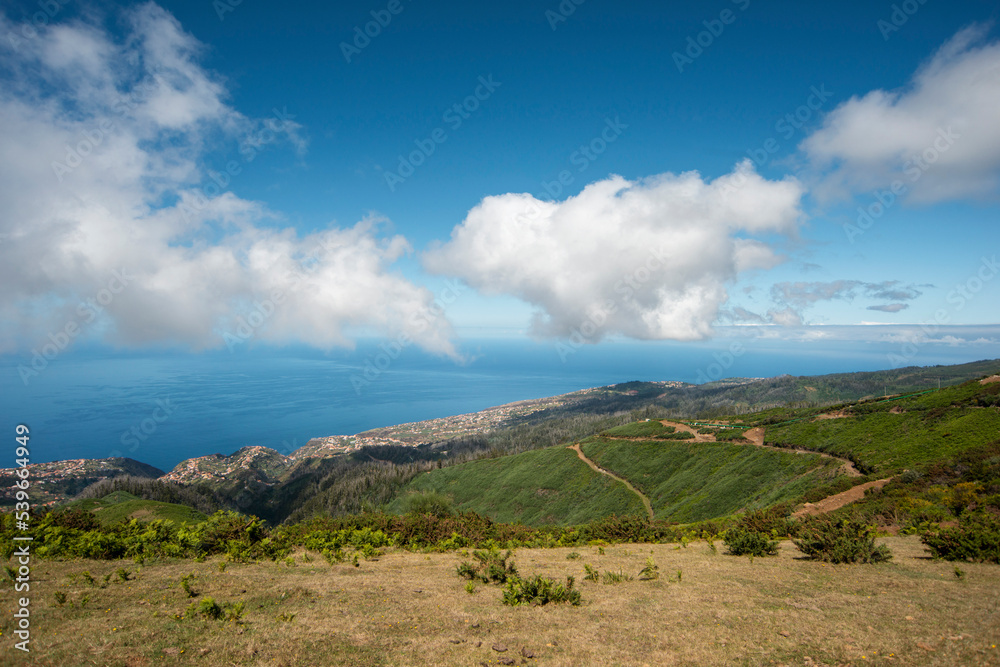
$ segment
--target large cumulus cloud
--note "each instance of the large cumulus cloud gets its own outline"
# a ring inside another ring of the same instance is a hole
[[[2,41],[0,51],[0,182],[0,352],[22,351],[66,332],[123,345],[178,344],[196,349],[223,345],[228,332],[249,331],[252,338],[280,342],[299,340],[320,347],[350,345],[353,332],[366,329],[388,335],[407,334],[423,347],[444,354],[455,354],[446,320],[425,315],[434,295],[393,271],[394,261],[412,249],[403,237],[386,235],[376,219],[302,236],[260,203],[236,197],[224,185],[236,175],[210,173],[205,166],[209,153],[221,149],[240,153],[237,167],[269,144],[303,152],[306,145],[298,125],[279,111],[270,119],[250,119],[229,105],[226,84],[199,65],[202,46],[168,13],[152,3],[126,10],[124,35],[118,40],[91,21],[66,22],[43,29],[32,39]],[[0,15],[0,34],[21,32]]]
[[[696,172],[662,175],[635,182],[616,176],[588,185],[582,192],[563,201],[541,201],[528,194],[509,194],[487,197],[454,229],[449,242],[430,249],[424,256],[425,267],[432,272],[457,276],[482,293],[514,295],[538,308],[530,326],[533,335],[549,337],[583,336],[594,343],[607,335],[619,334],[638,339],[699,339],[709,336],[720,307],[727,299],[727,286],[746,270],[770,268],[781,260],[773,243],[796,232],[803,188],[793,177],[773,182],[760,177],[746,161],[729,174],[708,182]]]
[[[800,149],[820,174],[815,193],[822,196],[843,196],[889,187],[895,181],[904,186],[911,201],[927,203],[971,197],[995,196],[1000,185],[1000,124],[997,111],[1000,107],[1000,41],[986,42],[986,26],[976,25],[960,31],[917,71],[906,88],[891,91],[876,90],[843,103],[826,117],[822,127],[802,142]]]

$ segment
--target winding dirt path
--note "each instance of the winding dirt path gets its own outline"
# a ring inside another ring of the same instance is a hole
[[[850,460],[817,451],[777,447],[764,444],[765,429],[761,426],[745,431],[744,437],[757,447],[788,453],[815,454],[821,457],[836,460],[842,463],[840,473],[850,477],[862,477],[861,473]],[[694,434],[696,442],[717,442],[713,434],[699,434],[696,429],[687,425],[662,419],[661,423],[665,426],[670,426],[680,431],[684,431]],[[730,444],[742,444],[737,441],[725,441]]]
[[[881,488],[893,478],[888,478],[858,485],[846,491],[826,497],[816,503],[807,503],[801,508],[792,514],[792,518],[800,518],[804,516],[825,514],[861,499],[869,488]],[[758,447],[787,452],[792,451],[803,454],[808,453],[817,454],[822,457],[836,460],[842,463],[840,473],[850,477],[862,477],[861,473],[850,460],[824,453],[805,450],[783,448],[765,445],[765,430],[762,426],[745,431],[744,437],[754,445]],[[675,422],[663,421],[664,425],[694,433],[698,436],[692,428]],[[833,419],[843,417],[843,413],[831,413],[818,418]]]
[[[824,514],[835,510],[863,498],[868,488],[881,488],[893,478],[887,478],[858,485],[844,492],[829,496],[816,503],[806,503],[803,507],[792,514],[792,518],[800,518],[806,516]]]
[[[597,472],[610,477],[622,483],[633,493],[639,497],[642,502],[651,521],[654,519],[654,513],[650,500],[627,480],[618,476],[611,472],[600,467],[583,453],[579,443],[577,443],[567,448],[574,450],[577,454],[579,458]]]
[[[807,503],[791,515],[795,518],[828,513],[861,499],[869,488],[881,488],[893,478],[887,478],[858,485],[844,492],[829,496],[815,503]],[[850,460],[817,451],[779,447],[765,444],[765,430],[762,426],[745,431],[744,438],[754,446],[786,453],[815,454],[821,457],[838,461],[842,464],[839,472],[850,477],[862,477],[861,473]],[[568,448],[575,450],[580,458],[596,471],[609,476],[621,482],[641,499],[651,519],[653,518],[653,511],[649,499],[626,480],[600,467],[584,455],[578,443]],[[677,431],[692,433],[693,440],[672,441],[666,440],[662,442],[695,442],[704,443],[717,441],[713,434],[698,433],[696,428],[681,423],[661,419],[662,424],[673,428]],[[618,438],[604,436],[610,440],[655,441],[649,438]],[[747,444],[737,441],[725,441],[729,444]],[[826,418],[836,418],[843,415],[831,414]]]

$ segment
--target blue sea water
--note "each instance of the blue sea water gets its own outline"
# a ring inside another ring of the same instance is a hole
[[[678,380],[692,382],[722,376],[765,377],[783,374],[806,375],[891,368],[888,357],[899,345],[849,342],[823,344],[755,341],[734,358],[726,356],[734,341],[721,338],[703,343],[611,343],[574,349],[523,340],[468,340],[461,346],[472,360],[462,365],[407,347],[394,359],[383,357],[377,341],[362,341],[355,350],[326,353],[304,348],[257,349],[201,353],[125,353],[99,349],[68,351],[50,361],[44,369],[24,382],[18,369],[29,361],[27,357],[0,357],[0,390],[3,396],[3,421],[11,446],[0,467],[14,466],[14,424],[25,423],[31,428],[32,462],[125,455],[168,471],[183,459],[214,453],[229,454],[246,445],[266,445],[286,454],[317,436],[355,433],[376,427],[476,411],[500,404],[633,380]],[[996,344],[989,349],[940,346],[923,348],[914,365],[950,364],[1000,356]],[[367,363],[385,367],[362,382]]]

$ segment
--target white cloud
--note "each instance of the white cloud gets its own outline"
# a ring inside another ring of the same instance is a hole
[[[732,306],[721,314],[725,319],[737,324],[772,324],[784,327],[800,327],[805,324],[804,311],[819,303],[837,300],[851,302],[860,297],[893,302],[869,305],[868,310],[890,313],[897,313],[908,308],[908,304],[901,302],[914,300],[923,295],[918,286],[901,284],[898,280],[869,283],[853,280],[838,280],[829,282],[782,282],[773,285],[769,293],[774,305],[762,315],[738,306]]]
[[[909,304],[899,303],[893,303],[891,304],[873,305],[866,308],[869,310],[891,313],[897,313],[908,308]]]
[[[168,13],[152,3],[126,11],[126,35],[117,40],[95,26],[80,22],[53,26],[14,47],[3,40],[0,53],[0,211],[0,283],[0,351],[26,350],[73,325],[85,336],[124,345],[179,344],[196,349],[223,345],[223,333],[234,332],[257,307],[279,294],[281,302],[252,332],[254,340],[301,341],[323,348],[351,344],[351,333],[362,328],[390,335],[406,334],[429,350],[454,356],[450,327],[443,318],[424,316],[434,296],[392,270],[393,263],[411,248],[403,237],[383,235],[377,220],[367,220],[347,229],[334,228],[305,237],[275,224],[279,219],[261,203],[242,199],[213,185],[205,165],[208,152],[219,148],[264,150],[261,139],[303,150],[305,143],[294,120],[250,119],[228,105],[226,86],[197,63],[202,46]],[[0,35],[13,27],[0,14]],[[91,298],[100,308],[80,306]]]
[[[635,182],[616,176],[591,184],[578,195],[559,202],[540,201],[528,194],[508,194],[484,198],[453,231],[450,242],[427,251],[423,262],[430,272],[457,276],[484,293],[512,295],[538,308],[531,324],[532,335],[558,337],[581,336],[593,343],[608,335],[619,334],[638,339],[698,339],[708,336],[727,295],[726,286],[744,271],[771,267],[782,261],[772,246],[755,235],[792,235],[797,231],[803,187],[793,178],[771,182],[757,175],[748,160],[727,175],[707,183],[695,172],[662,175]]]
[[[823,126],[799,146],[822,176],[815,193],[822,197],[839,196],[885,188],[897,180],[906,185],[910,201],[933,202],[967,197],[995,196],[1000,185],[1000,123],[996,112],[1000,107],[1000,42],[985,42],[986,26],[972,26],[958,33],[918,70],[906,89],[895,91],[876,90],[845,102],[827,116]]]

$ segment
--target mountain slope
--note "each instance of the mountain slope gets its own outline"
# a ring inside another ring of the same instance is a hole
[[[531,525],[553,524],[573,525],[599,519],[612,514],[647,516],[640,499],[618,482],[593,470],[569,448],[555,447],[509,456],[472,462],[426,472],[412,480],[389,508],[398,512],[404,510],[406,496],[411,493],[434,491],[451,496],[457,510],[471,510],[498,521]]]
[[[813,454],[786,453],[747,445],[712,442],[629,441],[613,440],[598,437],[584,441],[581,446],[585,454],[603,467],[627,479],[649,497],[657,519],[691,522],[728,515],[742,510],[760,508],[799,497],[811,488],[827,483],[840,475],[841,462]]]
[[[738,439],[742,431],[703,427],[698,431],[679,424],[664,426],[656,420],[645,420],[605,431],[602,435],[585,438],[578,444],[587,458],[622,481],[606,478],[603,485],[588,486],[582,496],[567,505],[565,494],[583,490],[572,482],[570,450],[560,447],[446,467],[421,474],[403,487],[402,494],[428,490],[452,496],[458,509],[470,509],[503,522],[518,521],[532,525],[577,523],[615,505],[627,490],[625,481],[650,500],[656,518],[689,523],[786,502],[812,501],[858,484],[912,470],[917,477],[942,465],[958,469],[950,484],[962,480],[961,470],[979,470],[992,465],[991,453],[1000,443],[1000,383],[983,380],[909,396],[875,399],[839,406],[832,412],[814,408],[784,409],[735,417],[728,422],[757,427],[749,433],[757,442]],[[975,479],[976,489],[993,489],[991,478]],[[853,461],[873,478],[860,477],[845,460]],[[396,512],[406,507],[399,497],[388,507]],[[635,493],[631,513],[639,513]],[[938,495],[952,493],[944,487]]]

